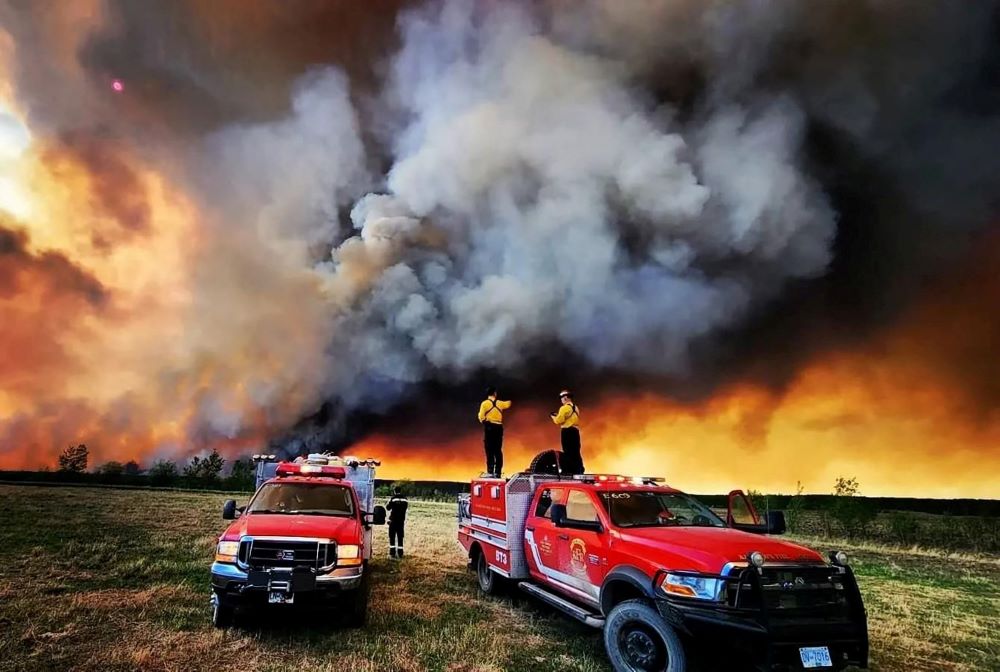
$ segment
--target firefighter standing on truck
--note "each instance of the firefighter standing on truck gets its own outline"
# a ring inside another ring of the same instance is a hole
[[[570,390],[562,390],[560,394],[561,407],[558,412],[551,414],[552,421],[562,429],[560,433],[562,454],[562,473],[569,475],[584,474],[584,467],[581,452],[581,442],[579,426],[580,420],[579,410],[573,400]]]
[[[389,551],[390,558],[402,558],[404,553],[403,547],[405,520],[409,501],[402,495],[400,487],[394,487],[392,495],[386,505],[388,513],[388,529],[390,546]]]
[[[481,403],[478,414],[478,420],[483,425],[484,433],[484,447],[486,459],[486,473],[498,478],[501,476],[503,463],[502,445],[503,441],[503,411],[511,407],[511,402],[498,399],[496,387],[488,387],[487,392],[487,398]]]

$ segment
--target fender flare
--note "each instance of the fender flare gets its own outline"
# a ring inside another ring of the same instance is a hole
[[[650,599],[654,598],[651,577],[637,567],[629,565],[620,565],[611,570],[606,577],[602,584],[599,598],[602,612],[607,615],[613,606],[612,602],[613,594],[613,583],[625,583],[637,590],[639,594]]]

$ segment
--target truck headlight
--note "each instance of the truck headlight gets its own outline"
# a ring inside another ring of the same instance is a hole
[[[665,573],[660,582],[659,589],[666,594],[671,595],[706,600],[720,600],[720,594],[723,583],[720,579],[681,574]]]
[[[222,541],[218,543],[215,555],[215,561],[219,562],[236,563],[239,547],[239,541]]]
[[[348,566],[361,565],[363,561],[361,557],[361,547],[358,545],[352,545],[342,544],[337,546],[337,566]]]
[[[337,545],[337,555],[338,559],[354,559],[360,557],[360,545]]]

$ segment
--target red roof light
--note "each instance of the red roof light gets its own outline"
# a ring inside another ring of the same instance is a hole
[[[278,465],[276,469],[276,475],[280,477],[297,475],[302,476],[313,476],[338,478],[342,479],[346,477],[346,470],[342,467],[283,462]]]

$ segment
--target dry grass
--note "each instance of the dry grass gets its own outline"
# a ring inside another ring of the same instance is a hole
[[[407,532],[407,558],[400,563],[387,560],[384,530],[378,530],[370,625],[362,630],[343,630],[322,614],[292,612],[287,618],[251,620],[229,633],[216,632],[209,626],[207,570],[215,537],[224,525],[219,516],[222,494],[0,485],[0,507],[5,518],[0,530],[0,670],[353,670],[357,672],[437,670],[456,672],[515,670],[608,671],[599,634],[524,598],[502,600],[480,599],[454,539],[453,505],[415,502]],[[1000,658],[1000,564],[993,558],[942,555],[874,547],[847,547],[855,555],[870,614],[875,670],[990,670]]]
[[[1000,557],[916,548],[909,549],[865,543],[843,543],[838,545],[850,554],[866,602],[874,663],[873,670],[934,670],[964,672],[1000,670]],[[815,539],[801,538],[802,543],[818,547],[823,545]]]

